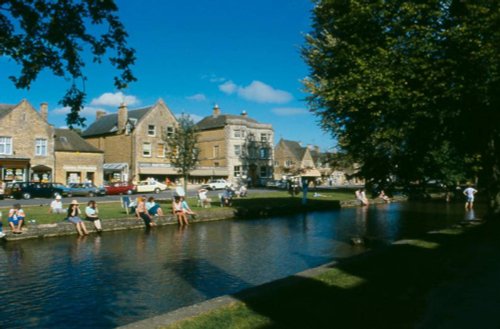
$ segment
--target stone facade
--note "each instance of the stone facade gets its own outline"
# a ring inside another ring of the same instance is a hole
[[[177,171],[171,166],[168,155],[167,145],[163,138],[168,133],[173,133],[177,124],[176,118],[164,102],[160,100],[155,104],[148,107],[129,111],[123,104],[117,114],[99,115],[98,119],[82,134],[86,141],[104,152],[104,175],[106,180],[141,180],[151,176],[162,181],[169,177],[173,181],[178,175]],[[106,168],[112,168],[113,164],[122,165],[120,175],[121,179],[117,178],[116,172]]]
[[[28,101],[24,100],[16,105],[10,105],[0,104],[0,179],[7,181],[16,180],[33,181],[52,181],[54,168],[54,127],[46,121],[46,104],[43,104],[44,116],[37,112]]]
[[[60,152],[56,152],[55,171],[55,181],[66,184],[70,175],[74,174],[79,177],[79,181],[83,182],[86,180],[91,180],[96,186],[103,185],[103,153]]]
[[[222,115],[219,108],[215,105],[212,115],[205,118],[197,124],[200,131],[198,136],[199,160],[200,166],[210,172],[210,168],[225,168],[219,171],[219,178],[222,173],[224,177],[237,184],[244,183],[255,185],[265,184],[267,180],[273,178],[273,149],[274,131],[271,124],[260,123],[253,119],[249,118],[245,111],[240,115]]]

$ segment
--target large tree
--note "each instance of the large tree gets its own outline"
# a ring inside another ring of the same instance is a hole
[[[317,1],[313,14],[314,26],[302,52],[312,72],[305,82],[306,89],[310,92],[309,103],[313,112],[317,114],[323,127],[337,138],[341,147],[362,164],[360,174],[373,181],[382,181],[394,174],[406,183],[430,178],[451,181],[474,175],[473,169],[479,168],[480,182],[489,194],[493,212],[500,213],[499,131],[500,89],[499,71],[500,61],[500,13],[498,0],[467,1],[457,0],[400,1],[325,0]]]
[[[187,191],[187,182],[189,174],[197,166],[199,152],[197,146],[197,139],[198,131],[197,127],[189,115],[183,114],[178,119],[178,123],[173,134],[165,133],[163,137],[168,146],[168,156],[171,164],[178,169],[184,180],[184,190]]]
[[[70,127],[77,125],[83,126],[86,119],[79,115],[85,101],[85,75],[83,71],[85,64],[83,57],[86,52],[91,53],[94,62],[101,62],[105,54],[109,53],[109,60],[121,73],[115,77],[114,85],[118,89],[123,89],[131,82],[136,80],[129,67],[135,62],[135,51],[127,45],[127,34],[117,15],[118,8],[113,0],[0,0],[0,55],[10,58],[22,68],[19,76],[10,78],[17,88],[27,89],[43,69],[47,69],[57,76],[66,77],[71,84],[59,103],[72,109],[66,120]]]

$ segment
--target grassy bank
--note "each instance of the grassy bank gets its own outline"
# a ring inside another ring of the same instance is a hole
[[[500,243],[497,237],[500,231],[498,223],[487,223],[477,228],[444,230],[437,233],[425,235],[421,240],[414,240],[392,246],[376,253],[359,256],[343,261],[314,277],[295,277],[287,279],[289,284],[271,284],[258,288],[258,294],[241,293],[234,296],[240,301],[212,312],[179,322],[164,329],[226,328],[415,328],[418,323],[423,328],[435,327],[446,328],[498,328],[500,323],[497,313],[499,303],[500,285],[497,280],[500,273],[500,263],[497,256],[500,251]]]
[[[320,196],[314,197],[314,193],[308,193],[308,205],[304,208],[301,203],[301,196],[290,197],[286,191],[275,191],[260,193],[252,193],[251,190],[247,198],[235,198],[232,207],[243,215],[271,215],[274,211],[283,213],[283,210],[295,210],[299,209],[308,210],[333,208],[336,201],[347,200],[353,198],[353,194],[347,191],[336,192],[334,191],[321,192]],[[38,224],[49,224],[63,221],[66,216],[63,214],[55,214],[49,213],[49,209],[50,199],[40,199],[40,204],[35,206],[22,206],[26,213],[28,221],[35,219]],[[116,219],[130,217],[121,206],[119,202],[100,202],[100,198],[96,198],[101,218],[106,219]],[[192,209],[196,212],[208,212],[219,207],[221,205],[213,199],[211,208],[203,208],[198,207],[196,198],[189,198],[188,201]],[[165,214],[169,214],[171,210],[170,200],[159,200]],[[0,207],[5,219],[11,207]],[[12,204],[18,203],[23,204],[22,200],[12,200]],[[70,200],[65,198],[64,205],[66,208]],[[83,211],[86,205],[82,201],[81,210]]]

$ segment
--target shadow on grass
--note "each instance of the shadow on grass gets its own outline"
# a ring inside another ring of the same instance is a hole
[[[244,328],[414,328],[421,320],[429,301],[429,293],[438,287],[452,281],[473,280],[475,275],[480,275],[495,267],[500,244],[497,238],[500,224],[493,222],[459,233],[452,231],[425,235],[422,239],[394,245],[385,249],[339,261],[336,265],[320,273],[314,273],[311,277],[295,276],[280,280],[241,292],[232,296],[244,303],[250,312],[235,311],[230,307],[189,321],[180,328],[206,328],[217,327],[217,323],[231,324],[226,327],[240,328],[233,323],[245,323]],[[469,314],[480,328],[481,318],[478,314]],[[484,302],[479,294],[474,303]],[[453,305],[443,305],[443,307],[453,307]]]

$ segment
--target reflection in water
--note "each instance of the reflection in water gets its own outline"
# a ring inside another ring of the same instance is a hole
[[[465,214],[464,219],[470,221],[470,220],[474,220],[476,219],[475,214],[475,213],[474,209],[467,209],[466,211],[465,209]]]
[[[2,304],[16,307],[0,307],[0,326],[8,328],[110,328],[153,316],[220,295],[237,292],[242,289],[287,276],[324,263],[360,252],[362,248],[353,248],[349,242],[350,237],[358,235],[374,240],[392,241],[449,225],[464,218],[463,207],[439,207],[426,205],[390,203],[328,212],[316,212],[263,220],[236,220],[194,224],[186,228],[173,226],[144,230],[111,232],[79,238],[71,237],[0,243],[0,296]]]

